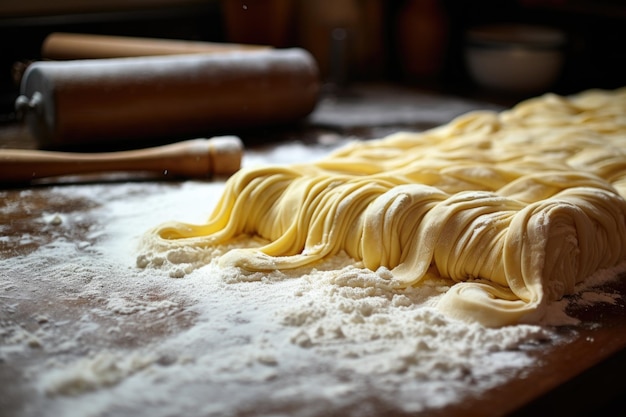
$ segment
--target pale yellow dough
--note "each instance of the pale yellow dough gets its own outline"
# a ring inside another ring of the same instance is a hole
[[[388,267],[400,286],[414,286],[430,274],[457,281],[440,301],[439,308],[451,316],[495,326],[540,319],[546,304],[572,292],[575,285],[600,269],[611,267],[626,259],[626,88],[612,91],[590,90],[568,98],[549,94],[526,101],[505,112],[476,111],[462,116],[443,126],[420,133],[398,133],[376,141],[356,142],[315,163],[243,169],[228,180],[222,198],[205,225],[168,223],[149,233],[146,244],[159,251],[182,246],[204,247],[224,244],[244,234],[262,237],[268,244],[256,249],[233,249],[220,258],[220,264],[255,271],[291,269],[311,264],[342,251],[372,270]]]

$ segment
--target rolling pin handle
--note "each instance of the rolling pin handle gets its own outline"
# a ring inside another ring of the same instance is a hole
[[[42,110],[43,96],[39,91],[35,91],[30,99],[25,95],[19,95],[15,102],[15,109],[17,114],[19,118],[22,118],[26,113],[30,112],[34,112],[39,115],[41,114]]]
[[[208,140],[209,146],[210,170],[213,174],[220,175],[229,175],[237,171],[241,165],[243,146],[241,139],[237,136],[230,135],[228,136],[220,136],[214,137]]]
[[[190,178],[205,178],[212,175],[228,176],[235,173],[241,166],[243,143],[238,136],[223,136],[207,139],[194,139],[146,149],[99,153],[80,153],[14,149],[0,149],[0,183],[27,181],[40,178],[69,175],[123,171],[139,171],[158,172]]]

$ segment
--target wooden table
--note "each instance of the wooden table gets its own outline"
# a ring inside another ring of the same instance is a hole
[[[613,305],[605,304],[569,313],[581,320],[581,325],[561,328],[559,332],[566,343],[560,343],[533,350],[537,365],[498,387],[471,397],[458,404],[439,410],[429,411],[428,416],[499,416],[554,415],[583,416],[604,414],[609,406],[625,406],[626,388],[622,378],[626,373],[626,317],[623,298]],[[261,129],[254,132],[245,132],[242,136],[249,147],[270,147],[275,143],[295,140],[310,143],[334,137],[353,136],[364,139],[379,137],[398,130],[419,130],[445,123],[455,116],[473,108],[502,109],[499,105],[386,86],[357,87],[343,96],[326,98],[308,121],[300,125],[277,129]],[[9,261],[13,257],[32,253],[55,238],[43,229],[40,222],[42,212],[80,214],[90,208],[93,202],[78,195],[72,199],[65,193],[57,194],[49,185],[37,185],[32,187],[9,187],[1,190],[0,213],[1,219],[0,259]],[[0,312],[0,320],[7,329],[12,322],[33,331],[51,320],[75,320],[95,305],[93,301],[60,297],[60,304],[51,303],[47,295],[60,295],[64,290],[57,288],[47,293],[46,284],[21,290],[32,295],[24,299],[13,299],[10,295],[23,281],[33,285],[32,275],[37,271],[0,271]],[[26,413],[32,389],[25,382],[24,367],[53,360],[54,356],[37,346],[37,340],[33,340],[31,353],[12,361],[0,360],[0,416],[35,415]],[[180,308],[163,320],[130,322],[125,337],[106,334],[92,337],[84,342],[129,348],[151,339],[155,339],[189,326],[193,318],[189,311]],[[35,148],[36,143],[23,128],[16,124],[9,124],[0,129],[0,147]],[[88,245],[99,219],[76,216],[74,226],[64,239]],[[158,192],[159,187],[178,187],[182,182],[149,178],[139,178],[145,185],[145,194]],[[605,290],[626,295],[626,280],[620,280]],[[107,178],[112,186],[129,178]],[[13,336],[0,333],[0,346]],[[38,317],[47,301],[47,315]],[[28,241],[19,237],[29,236]]]

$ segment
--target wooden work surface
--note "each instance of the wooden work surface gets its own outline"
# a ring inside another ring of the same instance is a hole
[[[424,413],[430,416],[482,416],[564,415],[571,416],[600,415],[609,404],[622,405],[626,390],[622,381],[626,368],[626,317],[623,299],[614,304],[602,304],[570,311],[570,315],[581,320],[581,325],[559,328],[559,339],[531,352],[537,361],[507,382],[485,392],[473,393],[457,404]],[[397,90],[375,88],[362,90],[350,96],[323,102],[307,125],[279,131],[252,132],[247,140],[250,146],[272,148],[272,141],[304,141],[328,140],[329,136],[373,138],[401,129],[419,130],[443,123],[472,108],[500,108],[492,104]],[[38,249],[60,238],[67,242],[83,243],[86,248],[96,239],[103,226],[100,220],[86,214],[97,204],[108,204],[106,196],[94,201],[82,194],[80,184],[73,185],[76,195],[57,185],[38,185],[31,187],[6,187],[0,191],[1,226],[0,259],[10,263],[12,258],[29,255],[37,256]],[[79,320],[102,301],[72,297],[77,288],[56,286],[38,270],[8,269],[0,272],[0,320],[6,330],[13,324],[34,333],[40,327],[64,321]],[[31,401],[34,390],[27,383],[29,376],[22,370],[54,360],[55,353],[48,352],[39,340],[32,340],[27,354],[0,357],[0,416],[20,416],[43,415]],[[93,333],[69,349],[79,351],[88,350],[88,346],[109,346],[130,349],[189,327],[193,321],[193,313],[182,307],[168,315],[155,320],[157,311],[139,317],[129,315],[123,333]],[[32,138],[18,126],[12,125],[0,132],[0,147],[33,147]],[[52,233],[41,224],[42,213],[61,213],[75,219],[71,231],[61,235]],[[147,197],[171,189],[184,186],[184,182],[167,181],[151,178],[140,178],[141,187],[134,190]],[[626,295],[626,280],[618,280],[603,291]],[[0,335],[0,347],[16,342],[8,340],[13,336],[6,332]],[[127,178],[106,178],[112,190]],[[110,204],[115,203],[121,196],[112,192]],[[59,263],[64,260],[52,259],[45,262]],[[53,333],[61,338],[63,329]],[[398,105],[392,109],[388,106],[395,101]],[[163,297],[155,290],[153,297]]]

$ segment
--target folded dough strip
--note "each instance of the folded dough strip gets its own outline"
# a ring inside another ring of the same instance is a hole
[[[543,172],[535,172],[520,177],[497,190],[496,193],[503,196],[523,202],[528,203],[547,199],[569,188],[588,187],[611,192],[616,194],[616,189],[607,181],[591,173],[571,171],[545,171]]]
[[[250,211],[249,201],[252,200],[257,187],[265,188],[274,183],[286,184],[298,174],[288,168],[270,169],[266,175],[259,175],[260,171],[240,171],[229,179],[229,185],[222,196],[208,222],[202,225],[195,225],[176,222],[167,223],[157,229],[156,233],[160,239],[181,246],[189,245],[196,246],[209,246],[223,243],[237,236],[247,232],[250,227],[248,223]]]
[[[294,227],[288,228],[291,232],[300,234],[305,240],[301,253],[293,254],[286,249],[281,235],[267,245],[253,249],[234,249],[220,259],[220,265],[241,267],[254,271],[269,271],[279,269],[291,269],[310,264],[337,253],[341,250],[346,250],[351,256],[358,256],[358,245],[354,241],[359,242],[362,234],[359,219],[370,202],[389,188],[390,184],[381,184],[380,182],[347,180],[342,182],[335,178],[307,177],[306,180],[312,183],[321,183],[325,186],[319,188],[317,193],[308,193],[304,195],[314,199],[298,205],[299,209],[294,219]]]
[[[448,197],[446,193],[434,187],[420,184],[405,184],[390,189],[375,200],[366,208],[363,219],[363,234],[360,240],[361,252],[361,258],[366,267],[375,270],[381,266],[389,268],[394,268],[406,261],[407,254],[411,252],[415,244],[415,234],[424,217],[434,206]]]
[[[490,326],[499,326],[513,324],[523,320],[538,319],[544,312],[543,308],[549,300],[556,300],[573,291],[575,285],[597,270],[613,266],[624,257],[626,238],[625,219],[626,203],[619,195],[603,190],[582,187],[565,190],[544,201],[528,205],[514,216],[508,229],[502,259],[505,268],[506,286],[485,280],[463,282],[454,285],[439,302],[438,308],[454,317],[475,320]],[[609,234],[614,238],[607,241]]]

